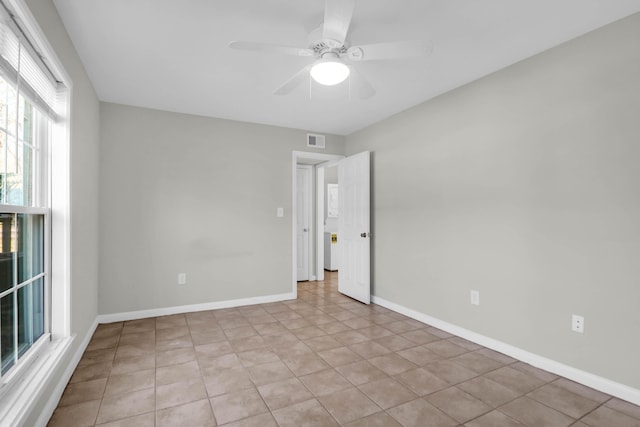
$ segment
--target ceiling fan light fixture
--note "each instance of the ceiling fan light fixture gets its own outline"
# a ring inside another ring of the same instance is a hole
[[[336,85],[346,80],[350,73],[349,67],[338,59],[334,57],[327,58],[322,58],[315,62],[310,71],[311,77],[318,83],[327,86],[331,86]]]

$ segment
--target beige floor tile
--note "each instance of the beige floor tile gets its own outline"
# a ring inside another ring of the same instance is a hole
[[[119,335],[110,336],[99,338],[93,337],[87,346],[87,350],[97,350],[102,349],[113,348],[117,346],[121,335],[117,334]]]
[[[173,326],[161,329],[156,329],[156,341],[163,341],[172,340],[181,337],[190,336],[190,332],[185,320],[185,325],[181,326]]]
[[[455,387],[452,387],[430,395],[424,398],[433,405],[460,423],[466,422],[491,411],[492,408],[474,397]]]
[[[551,373],[522,362],[517,362],[510,365],[510,367],[530,375],[535,377],[546,383],[551,382],[559,378],[557,375]]]
[[[196,355],[195,351],[193,347],[184,347],[186,348],[181,348],[158,352],[156,352],[156,366],[159,367],[167,366],[176,364],[180,364],[196,360]]]
[[[393,376],[419,367],[415,364],[394,353],[386,355],[380,356],[369,359],[369,362],[387,374]]]
[[[625,413],[627,415],[640,420],[640,406],[627,402],[617,398],[614,398],[605,403],[607,404],[604,405],[619,412]]]
[[[126,334],[121,336],[119,342],[119,346],[128,345],[134,345],[142,343],[150,345],[155,345],[156,337],[155,330],[150,330],[152,331],[145,332]]]
[[[185,363],[156,368],[156,385],[163,385],[199,378],[201,377],[199,366],[197,360]]]
[[[557,410],[576,419],[580,418],[600,405],[598,402],[593,401],[552,384],[548,384],[530,392],[527,396],[539,402]]]
[[[308,400],[313,398],[313,396],[303,384],[296,378],[291,378],[289,379],[272,383],[258,387],[258,390],[271,411],[293,405],[293,404]]]
[[[253,326],[239,326],[241,327],[224,329],[223,331],[228,340],[238,339],[245,338],[258,335],[258,333]]]
[[[226,355],[210,358],[203,357],[198,359],[201,372],[204,377],[218,375],[222,371],[229,369],[240,368],[244,367],[239,357],[234,352]]]
[[[359,386],[359,389],[363,392],[379,406],[384,409],[387,409],[414,400],[418,397],[415,393],[392,378],[389,377],[378,380]]]
[[[446,358],[451,358],[468,352],[468,350],[445,339],[443,340],[435,341],[424,345],[426,348]]]
[[[416,344],[399,335],[389,335],[389,336],[377,339],[373,341],[381,345],[394,352],[414,347],[416,347]]]
[[[126,344],[118,346],[114,360],[117,360],[121,358],[135,357],[148,356],[149,354],[154,352],[156,348],[156,344],[149,342],[137,342],[130,344]]]
[[[234,352],[229,342],[225,340],[213,343],[204,344],[195,346],[196,354],[198,358],[206,357],[207,358],[212,358],[232,353]]]
[[[121,375],[155,368],[155,352],[150,352],[152,353],[143,356],[125,357],[114,360],[110,375]]]
[[[400,336],[410,341],[416,345],[424,345],[429,343],[436,342],[441,340],[441,338],[431,334],[424,329],[419,329],[400,334]]]
[[[176,338],[164,340],[157,340],[155,347],[156,351],[164,351],[181,348],[193,347],[194,345],[192,340],[191,335],[184,335]]]
[[[469,422],[465,424],[465,427],[523,427],[525,425],[517,421],[498,411],[494,410]]]
[[[292,372],[297,376],[303,376],[329,368],[330,366],[314,352],[307,352],[300,354],[294,354],[283,357],[283,361]]]
[[[337,371],[354,385],[358,386],[379,379],[387,377],[387,374],[377,368],[367,361],[361,361],[342,366],[336,367]]]
[[[327,335],[322,336],[314,337],[315,338],[305,339],[303,342],[310,348],[314,351],[321,351],[336,348],[344,346],[332,337]]]
[[[80,366],[102,362],[111,362],[115,359],[116,348],[107,348],[109,349],[90,350],[86,350],[83,355],[78,365]]]
[[[402,427],[402,425],[400,424],[389,415],[383,412],[378,412],[378,413],[365,417],[349,423],[344,426],[348,427]]]
[[[483,348],[483,347],[477,344],[462,338],[454,336],[447,338],[448,341],[453,343],[466,349],[469,351],[475,351]]]
[[[207,398],[207,393],[202,379],[198,378],[192,380],[164,385],[156,386],[156,410],[157,410],[180,405]]]
[[[100,407],[101,401],[100,399],[73,404],[66,406],[57,408],[54,413],[48,424],[48,427],[59,427],[78,426],[76,427],[92,426],[95,424],[97,415]]]
[[[186,426],[201,427],[216,426],[216,423],[209,400],[201,400],[157,411],[156,427],[165,427]]]
[[[334,367],[336,367],[352,363],[358,361],[362,360],[362,357],[348,348],[346,347],[340,347],[332,349],[321,351],[317,353],[325,362]]]
[[[275,382],[293,377],[293,374],[282,361],[278,360],[278,361],[257,365],[251,367],[247,369],[251,380],[258,386]]]
[[[450,359],[452,361],[466,368],[479,374],[483,374],[499,368],[503,366],[500,362],[482,355],[482,354],[475,352],[469,352]]]
[[[217,374],[204,377],[205,386],[210,397],[216,396],[243,389],[253,387],[254,385],[250,378],[247,370],[243,368],[235,368],[221,371]]]
[[[265,340],[262,336],[257,335],[253,336],[229,340],[233,351],[240,352],[259,349],[268,347]]]
[[[275,336],[283,334],[288,333],[288,329],[278,322],[276,323],[270,323],[254,325],[257,332],[262,336]]]
[[[397,350],[397,354],[406,359],[420,366],[437,361],[441,360],[444,358],[423,346],[417,346],[402,350],[398,351]]]
[[[223,329],[213,329],[215,330],[195,331],[191,330],[191,340],[194,346],[218,342],[222,341],[226,341],[226,336],[222,330]]]
[[[326,427],[339,426],[333,418],[322,406],[316,399],[313,399],[274,411],[273,415],[280,427],[318,426]]]
[[[423,368],[419,368],[404,372],[395,376],[394,378],[410,389],[419,396],[424,396],[446,388],[450,385],[449,383]]]
[[[347,423],[381,411],[381,408],[355,387],[342,390],[332,394],[318,398],[326,410],[341,424]]]
[[[354,344],[349,346],[348,348],[359,355],[363,358],[367,359],[383,355],[390,353],[390,350],[383,346],[373,341],[365,341],[365,342]]]
[[[569,391],[591,400],[595,401],[599,403],[604,403],[612,397],[607,394],[603,393],[590,388],[567,379],[563,378],[560,378],[552,383],[556,386],[561,387]]]
[[[279,361],[280,359],[274,352],[269,349],[263,349],[245,351],[237,354],[243,365],[248,368],[249,367],[266,363],[270,363]]]
[[[278,425],[270,412],[250,417],[225,425],[225,427],[278,427]]]
[[[484,377],[478,377],[457,385],[457,387],[490,405],[495,408],[515,399],[522,394]]]
[[[155,318],[148,318],[144,319],[141,319],[124,322],[122,331],[122,335],[134,333],[139,333],[144,332],[155,331]]]
[[[462,366],[450,360],[441,360],[423,365],[423,369],[427,370],[435,375],[453,385],[470,379],[479,375],[477,373]]]
[[[154,387],[155,385],[155,369],[150,369],[121,375],[111,375],[108,380],[104,393],[105,396],[111,396]]]
[[[350,330],[352,331],[347,331],[338,333],[331,336],[335,339],[335,340],[346,346],[370,340],[367,337],[361,334],[356,331]]]
[[[328,334],[332,335],[351,330],[351,328],[339,321],[335,321],[333,322],[319,325],[317,326]]]
[[[372,340],[395,334],[393,332],[379,325],[373,325],[365,328],[357,329],[357,332]]]
[[[580,421],[591,427],[636,427],[640,426],[640,422],[639,420],[621,412],[612,409],[606,406],[601,406],[580,420]]]
[[[422,399],[418,399],[390,409],[386,412],[399,422],[406,427],[423,427],[427,426],[442,427],[452,427],[458,425],[457,422],[429,403]]]
[[[74,372],[70,380],[70,384],[86,381],[103,378],[105,378],[109,376],[112,368],[112,364],[111,360],[106,362],[100,362],[86,365],[78,366]]]
[[[220,425],[263,413],[268,412],[268,408],[264,403],[262,398],[255,388],[248,388],[248,389],[237,391],[211,398],[210,400],[216,420]]]
[[[98,424],[95,426],[104,427],[155,427],[156,416],[155,412],[151,412],[136,416],[115,421],[102,424]]]
[[[306,375],[299,378],[310,391],[316,396],[321,396],[333,393],[342,389],[348,388],[353,385],[336,371],[332,369],[326,369],[328,370],[319,371],[312,374]]]
[[[485,374],[484,377],[488,378],[522,394],[527,393],[545,384],[545,382],[537,378],[530,375],[514,369],[508,366],[506,366]]]
[[[485,349],[477,350],[478,353],[495,360],[505,365],[510,364],[516,362],[516,360],[506,355],[487,348],[483,348]]]
[[[107,381],[107,377],[99,379],[69,384],[66,388],[59,403],[60,407],[92,400],[102,399]]]
[[[130,393],[107,396],[103,398],[98,414],[97,423],[104,423],[130,417],[141,414],[153,411],[155,410],[155,390],[152,388],[136,391]]]
[[[576,420],[564,414],[527,397],[521,397],[500,407],[499,411],[529,426],[562,427],[572,424]]]
[[[316,326],[309,326],[293,330],[292,333],[301,340],[306,340],[308,339],[326,335],[326,332]]]
[[[156,329],[163,329],[175,327],[180,326],[187,326],[186,318],[186,314],[176,314],[174,315],[169,315],[156,317]]]

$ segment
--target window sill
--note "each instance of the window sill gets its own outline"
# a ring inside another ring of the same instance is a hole
[[[60,338],[45,342],[34,357],[17,372],[2,379],[3,383],[0,392],[0,425],[22,425],[25,417],[29,414],[34,403],[39,399],[51,376],[66,355],[75,336]]]

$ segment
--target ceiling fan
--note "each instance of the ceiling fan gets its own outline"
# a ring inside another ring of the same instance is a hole
[[[329,86],[338,84],[344,81],[351,75],[355,75],[355,79],[351,80],[351,87],[360,99],[369,98],[375,94],[375,90],[364,77],[346,63],[364,61],[387,60],[421,57],[428,55],[432,48],[430,43],[423,41],[408,41],[379,43],[356,46],[350,46],[347,39],[348,32],[355,6],[355,0],[326,0],[323,25],[309,35],[310,42],[308,47],[302,48],[257,42],[234,41],[229,44],[230,49],[256,51],[314,58],[315,60],[292,76],[273,93],[277,95],[286,95],[306,80],[309,76],[320,84]]]

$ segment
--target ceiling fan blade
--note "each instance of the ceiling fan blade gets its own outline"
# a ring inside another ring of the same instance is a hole
[[[393,42],[381,43],[357,46],[353,46],[348,49],[346,55],[350,60],[354,61],[387,60],[413,58],[428,56],[433,49],[432,43],[423,41],[403,41],[401,42]]]
[[[309,72],[312,65],[308,65],[299,71],[277,89],[274,93],[276,95],[285,95],[289,93],[309,78]]]
[[[350,84],[352,92],[360,99],[368,99],[374,96],[376,92],[372,85],[368,81],[367,79],[353,67],[350,67],[351,71],[351,77]]]
[[[326,0],[323,30],[323,38],[337,41],[339,44],[334,47],[339,47],[344,44],[349,28],[355,5],[355,0]]]
[[[245,50],[280,54],[298,56],[312,56],[315,54],[313,50],[305,48],[301,48],[264,43],[239,41],[234,41],[229,44],[230,48],[237,50]]]

